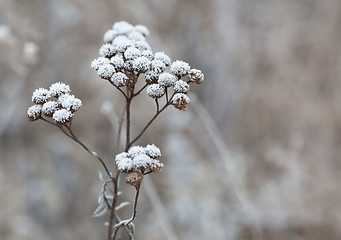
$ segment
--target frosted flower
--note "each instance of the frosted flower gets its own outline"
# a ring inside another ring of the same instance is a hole
[[[150,45],[145,41],[138,41],[134,43],[134,46],[141,51],[148,50],[150,51],[151,49]]]
[[[135,28],[135,30],[139,32],[145,36],[149,36],[150,34],[150,33],[147,27],[143,25],[136,25]]]
[[[135,156],[133,159],[133,164],[135,169],[143,170],[147,168],[148,168],[151,163],[152,160],[151,159],[148,155],[144,154],[142,154]]]
[[[116,22],[113,26],[113,30],[117,30],[118,34],[128,34],[130,32],[135,30],[134,26],[129,23],[125,21],[118,21],[120,22]]]
[[[119,36],[118,36],[113,40],[112,44],[116,49],[117,51],[122,53],[129,47],[134,45],[132,41],[125,36],[121,35]]]
[[[124,64],[123,68],[128,71],[131,72],[135,71],[134,70],[133,65],[133,61],[132,60],[128,60],[124,62]]]
[[[125,180],[126,183],[133,186],[137,186],[141,184],[142,181],[144,176],[141,172],[137,171],[133,172],[131,172],[126,175]]]
[[[201,84],[204,80],[204,75],[200,70],[196,69],[191,69],[189,72],[189,78],[191,81],[192,82],[196,84]]]
[[[115,55],[116,54],[116,50],[113,45],[109,44],[105,44],[103,45],[102,45],[99,51],[99,54],[100,56],[109,58]]]
[[[145,78],[147,84],[150,84],[157,83],[159,77],[159,73],[153,72],[154,71],[150,71],[146,73]]]
[[[115,37],[116,37],[117,33],[117,31],[115,31],[112,29],[111,29],[106,32],[105,33],[103,37],[103,41],[107,43],[108,43],[112,42]]]
[[[189,89],[189,85],[184,81],[182,80],[180,80],[176,82],[174,86],[174,91],[177,93],[188,93]]]
[[[44,104],[42,107],[42,112],[45,116],[52,117],[55,112],[59,109],[58,103],[55,101],[49,101],[45,103]]]
[[[99,68],[100,67],[105,64],[108,64],[109,63],[109,59],[108,59],[104,57],[99,57],[95,59],[91,62],[91,68],[97,71]]]
[[[183,61],[179,60],[173,62],[170,68],[170,71],[174,74],[179,77],[183,77],[183,76],[187,75],[190,70],[190,68],[189,64]]]
[[[117,87],[122,87],[127,85],[127,82],[129,78],[125,74],[121,72],[117,72],[116,74],[115,72],[111,78],[111,82]]]
[[[57,82],[53,84],[52,84],[49,89],[51,96],[55,97],[59,97],[61,95],[70,93],[71,90],[70,89],[69,85],[66,84],[61,82]]]
[[[59,109],[61,110],[58,110],[53,114],[53,118],[55,122],[60,124],[64,124],[72,120],[73,115],[71,111],[64,109]]]
[[[136,58],[141,56],[141,51],[138,49],[134,47],[129,47],[124,53],[124,57],[128,60],[132,60],[136,59]]]
[[[182,93],[177,93],[173,96],[172,101],[172,105],[174,105],[174,107],[180,110],[184,111],[186,110],[188,105],[190,101],[190,100],[186,94]]]
[[[161,86],[158,84],[152,84],[148,86],[146,90],[148,96],[152,97],[153,98],[158,98],[162,97],[165,93],[165,88]]]
[[[33,102],[37,104],[42,104],[48,101],[48,100],[51,96],[49,90],[48,90],[44,88],[39,88],[35,90],[32,95],[32,102]]]
[[[59,97],[57,103],[65,109],[73,112],[79,110],[81,108],[82,104],[81,100],[77,98],[73,95],[70,95],[66,94]]]
[[[41,115],[42,106],[40,105],[34,105],[30,107],[29,106],[27,113],[27,114],[29,121],[35,121],[39,119]]]
[[[111,78],[115,71],[115,68],[110,64],[105,64],[101,66],[100,66],[98,70],[98,74],[101,78],[109,80]]]
[[[147,57],[151,62],[154,58],[154,56],[152,52],[153,51],[148,50],[144,50],[143,52],[142,50],[142,56],[143,56]]]
[[[176,81],[177,80],[175,76],[169,73],[163,72],[165,73],[161,73],[158,80],[158,84],[164,87],[170,87],[174,85]]]
[[[161,152],[160,149],[153,144],[151,145],[147,145],[145,148],[146,154],[150,157],[154,159],[159,157],[161,156]]]
[[[124,64],[124,61],[122,56],[119,56],[117,55],[115,56],[110,59],[110,63],[114,66],[115,70],[117,71],[123,68]]]
[[[155,159],[153,159],[151,163],[150,168],[153,172],[159,173],[162,169],[164,165],[157,160]]]
[[[133,69],[138,72],[142,73],[147,71],[150,65],[150,60],[147,58],[143,56],[141,57],[139,57],[134,60],[133,61]]]
[[[159,60],[165,63],[166,66],[169,66],[171,63],[171,59],[168,55],[163,52],[156,52],[154,55],[154,59]]]
[[[145,41],[145,37],[140,32],[136,31],[133,31],[128,34],[128,38],[134,41]]]
[[[162,73],[166,68],[166,67],[165,63],[159,60],[155,60],[155,58],[151,63],[151,70],[154,72],[158,73]]]
[[[144,147],[140,146],[135,146],[131,147],[128,151],[128,153],[129,157],[134,158],[138,155],[145,154],[146,152]]]
[[[115,161],[119,171],[127,172],[131,171],[133,168],[134,167],[132,158],[130,158],[126,152],[123,152],[117,155],[116,154]]]

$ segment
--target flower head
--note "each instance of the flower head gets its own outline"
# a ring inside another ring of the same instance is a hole
[[[127,82],[129,78],[125,74],[121,72],[117,72],[116,74],[115,72],[111,78],[111,82],[117,87],[122,87],[127,85]]]
[[[70,93],[70,86],[64,83],[60,82],[55,82],[57,83],[52,84],[49,89],[51,96],[58,98],[60,96],[64,94],[66,94]]]
[[[204,80],[204,75],[200,70],[196,69],[191,69],[189,72],[189,77],[190,81],[194,83],[195,84],[201,84]]]
[[[154,59],[162,61],[164,63],[165,63],[166,66],[169,66],[171,63],[171,58],[163,52],[156,52],[154,55]]]
[[[51,96],[50,91],[44,88],[39,88],[35,90],[32,95],[32,102],[38,104],[42,104],[48,101],[48,100]]]
[[[175,76],[169,73],[163,72],[165,73],[161,73],[158,79],[158,84],[164,87],[170,87],[174,85],[176,81],[177,80]]]
[[[42,107],[42,112],[45,116],[52,117],[55,112],[59,109],[59,106],[57,102],[55,101],[49,101],[45,103],[44,104]]]
[[[190,104],[190,100],[189,98],[186,94],[182,93],[177,93],[173,96],[172,101],[172,105],[176,108],[180,110],[184,111],[187,109],[189,102]]]
[[[29,121],[35,121],[39,119],[41,115],[42,106],[40,105],[34,105],[30,107],[29,106],[27,113],[27,114]]]
[[[152,84],[148,86],[146,90],[148,96],[152,97],[153,98],[158,98],[162,97],[165,93],[165,88],[162,86],[158,84]]]
[[[185,93],[187,94],[189,90],[189,86],[186,82],[182,80],[178,80],[175,84],[174,87],[174,91],[177,93]]]
[[[190,68],[189,64],[183,61],[179,60],[173,62],[170,68],[171,72],[177,76],[179,77],[183,77],[183,76],[187,75],[190,70]]]
[[[98,74],[101,78],[109,80],[112,76],[114,74],[115,70],[114,66],[113,66],[110,64],[105,64],[101,66],[100,66],[98,70]]]
[[[73,113],[71,111],[64,109],[59,109],[61,110],[57,110],[53,115],[53,118],[56,123],[60,124],[64,124],[71,121],[73,116]]]
[[[116,48],[114,48],[114,46],[110,44],[105,44],[100,48],[99,53],[100,56],[110,58],[116,54]]]

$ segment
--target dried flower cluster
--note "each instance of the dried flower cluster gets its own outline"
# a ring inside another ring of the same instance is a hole
[[[71,121],[75,112],[81,108],[82,104],[81,100],[70,94],[70,87],[64,83],[58,82],[51,85],[49,89],[41,88],[36,89],[33,93],[32,98],[32,102],[36,104],[28,108],[27,114],[30,121],[35,121],[39,119],[43,116],[52,117],[55,123],[62,125]]]

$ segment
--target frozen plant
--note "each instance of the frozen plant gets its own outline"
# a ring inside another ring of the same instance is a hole
[[[98,206],[92,215],[97,216],[108,215],[108,240],[117,240],[119,230],[124,229],[128,236],[133,240],[134,227],[133,222],[137,213],[137,206],[141,183],[145,175],[160,172],[164,165],[159,161],[161,154],[161,150],[152,143],[144,147],[135,144],[159,115],[168,107],[172,106],[182,111],[186,110],[190,102],[188,95],[190,84],[201,84],[204,80],[204,76],[200,70],[192,68],[186,62],[178,60],[172,62],[170,57],[164,52],[153,53],[145,38],[150,34],[146,26],[140,25],[134,26],[127,22],[121,21],[116,23],[103,36],[104,43],[99,49],[99,56],[91,62],[91,68],[96,71],[99,77],[106,81],[119,91],[125,100],[125,143],[123,147],[124,151],[119,153],[122,124],[119,124],[120,128],[118,132],[115,156],[111,162],[113,166],[108,167],[103,159],[95,152],[90,150],[78,137],[72,129],[72,122],[76,113],[82,106],[81,100],[70,94],[70,88],[67,84],[58,82],[51,85],[49,89],[39,88],[33,92],[32,100],[34,104],[28,109],[27,114],[30,121],[42,120],[57,127],[66,135],[82,146],[85,150],[98,159],[107,174],[107,180],[100,174],[103,185],[98,198]],[[155,104],[155,113],[136,136],[131,136],[131,107],[133,100],[144,92]],[[125,174],[125,182],[136,189],[132,215],[129,219],[122,220],[119,215],[119,210],[129,203],[124,202],[120,203],[119,178]]]

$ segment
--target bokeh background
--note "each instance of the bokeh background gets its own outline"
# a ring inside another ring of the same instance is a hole
[[[96,72],[90,68],[90,62],[97,57],[103,34],[116,21],[125,20],[133,24],[145,24],[151,32],[148,40],[154,51],[165,51],[173,60],[182,59],[205,73],[205,84],[191,87],[191,105],[185,113],[171,108],[161,116],[138,143],[142,145],[154,143],[162,149],[165,166],[161,173],[148,175],[143,183],[136,222],[136,239],[197,240],[247,239],[262,240],[296,240],[341,239],[341,46],[341,2],[337,0],[210,0],[125,1],[105,0],[0,0],[0,239],[15,240],[106,239],[105,218],[92,218],[101,184],[98,178],[99,163],[75,143],[65,137],[58,129],[41,122],[28,123],[26,112],[31,103],[31,94],[38,86],[47,88],[54,82],[61,81],[70,85],[73,94],[82,99],[84,105],[75,118],[73,125],[80,138],[105,158],[108,164],[113,164],[118,117],[123,108],[122,98],[118,92],[96,76]],[[153,101],[142,95],[133,108],[133,135],[139,131],[154,112]],[[134,194],[133,188],[123,184],[122,201],[132,201]],[[122,217],[129,217],[131,205],[122,212]]]

